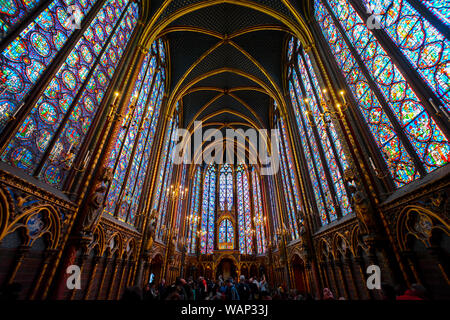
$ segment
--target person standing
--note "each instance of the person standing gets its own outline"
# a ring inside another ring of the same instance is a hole
[[[233,282],[232,278],[229,278],[227,281],[227,287],[226,296],[226,300],[237,301],[235,300],[240,300],[239,294]]]
[[[241,274],[239,283],[237,287],[237,289],[239,294],[240,300],[244,301],[248,301],[250,296],[250,289],[249,285],[245,282],[245,276]]]

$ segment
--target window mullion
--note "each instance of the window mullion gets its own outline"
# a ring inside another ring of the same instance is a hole
[[[432,12],[432,11],[425,6],[418,0],[407,0],[416,10],[422,16],[427,20],[440,32],[448,39],[450,39],[450,27],[436,17]]]
[[[0,51],[3,51],[12,41],[16,39],[19,34],[31,23],[50,5],[53,0],[44,0],[39,3],[35,7],[28,11],[22,19],[16,22],[6,33],[7,34],[2,35],[2,31],[0,29],[0,39],[1,43],[0,47]]]
[[[324,207],[327,218],[328,223],[332,222],[331,221],[329,213],[328,203],[324,195],[324,191],[322,185],[322,184],[319,179],[320,179],[316,163],[314,160],[314,156],[312,153],[312,147],[310,141],[306,138],[308,137],[304,137],[309,148],[309,150],[311,161],[314,169],[318,187],[319,187],[320,193]],[[300,121],[303,126],[305,134],[307,134],[306,126],[304,117],[300,115]],[[294,90],[293,90],[295,97],[297,105],[300,106],[300,100],[294,85]],[[298,79],[300,87],[301,87],[300,79]],[[305,150],[305,152],[308,152],[308,150]],[[296,72],[295,69],[294,72]]]
[[[176,125],[176,121],[173,121],[171,126],[169,129],[168,135],[167,137],[169,141],[168,140],[167,150],[168,154],[166,156],[165,154],[164,162],[161,162],[162,168],[161,166],[160,170],[163,170],[163,180],[161,183],[161,187],[162,189],[160,198],[155,201],[159,202],[155,206],[158,211],[160,209],[162,202],[165,197],[167,182],[166,171],[168,163],[169,160],[170,162],[170,156],[172,148],[173,148],[174,142],[172,142],[171,138]]]
[[[333,204],[335,208],[338,218],[342,218],[342,213],[340,205],[336,195],[334,186],[334,182],[331,175],[328,162],[326,160],[325,154],[323,149],[324,147],[317,129],[316,119],[314,118],[314,114],[310,107],[309,103],[304,103],[305,107],[309,112],[309,116],[307,113],[306,115],[308,122],[315,124],[310,126],[313,133],[316,144],[318,148],[319,155],[326,178],[328,182],[329,190],[333,200]],[[307,97],[307,92],[304,84],[300,76],[300,72],[297,64],[294,64],[294,72],[296,72],[299,81],[299,85],[302,91],[304,96]],[[312,82],[310,83],[314,95],[314,86]],[[318,98],[314,96],[310,98],[315,98],[317,103],[320,101],[316,99]],[[307,71],[307,76],[311,82],[308,71]]]
[[[158,91],[159,89],[158,95],[155,100],[155,108],[154,108],[152,116],[149,122],[149,127],[146,133],[146,135],[144,145],[142,152],[142,154],[139,160],[138,171],[142,170],[142,164],[146,147],[149,142],[150,132],[151,125],[153,121],[158,121],[155,119],[157,111],[156,110],[159,97],[161,93],[161,86],[159,86]],[[132,190],[131,195],[132,197],[136,191],[136,187],[138,179],[138,177],[135,177],[135,179]],[[130,207],[127,208],[128,212],[125,221],[127,221],[130,213]],[[129,163],[131,164],[130,169],[131,171],[131,167],[134,161],[134,159]]]
[[[450,138],[450,124],[444,114],[440,117],[434,108],[427,99],[429,96],[434,101],[438,102],[441,100],[436,95],[429,85],[417,71],[390,37],[385,30],[373,28],[371,31],[373,35],[378,42],[385,50],[385,51],[390,53],[390,58],[392,58],[393,62],[401,71],[407,83],[411,86],[422,102],[422,104],[428,113],[436,122],[447,138]],[[369,15],[365,11],[359,0],[348,0],[355,10],[363,20],[369,19]]]
[[[69,36],[64,44],[55,55],[49,64],[45,66],[45,71],[40,75],[35,83],[32,83],[27,93],[18,101],[19,105],[12,111],[17,113],[14,118],[5,119],[10,121],[5,125],[0,127],[0,141],[1,151],[3,152],[9,141],[14,138],[20,126],[32,110],[48,85],[67,58],[93,21],[106,2],[108,0],[98,0],[92,7],[88,13],[83,19],[81,28],[75,31]],[[23,30],[19,30],[17,36],[1,41],[0,50],[3,53],[10,44],[7,42],[15,41]],[[115,33],[116,28],[122,19],[123,14],[127,11],[129,4],[127,4],[123,11],[121,16],[114,27],[111,35]],[[104,51],[101,51],[90,71],[94,70],[99,58]],[[104,49],[112,38],[110,37],[105,43]],[[48,6],[41,8],[43,12]],[[91,73],[85,78],[88,79]],[[22,102],[22,107],[19,106]]]
[[[78,91],[69,107],[65,113],[63,119],[58,126],[58,129],[54,133],[51,140],[42,156],[38,166],[36,168],[33,173],[33,176],[37,176],[41,171],[61,133],[65,127],[72,113],[84,91],[88,82],[96,69],[96,68],[99,63],[112,39],[113,39],[117,30],[118,30],[123,19],[126,15],[130,4],[130,2],[124,9],[120,17],[117,21],[107,40],[98,54],[85,79]]]
[[[335,16],[328,3],[326,0],[321,3],[323,3],[331,17],[335,25],[348,47],[352,55],[357,62],[360,69],[380,103],[393,126],[395,131],[402,142],[405,148],[413,160],[414,164],[418,171],[421,176],[426,176],[426,171],[415,150],[411,143],[405,134],[403,129],[396,118],[383,95],[377,85],[372,78],[367,68],[354,47],[348,38],[339,21]]]
[[[338,85],[345,89],[349,94],[351,108],[347,109],[350,113],[350,119],[355,123],[356,127],[361,133],[362,137],[367,144],[368,152],[373,156],[377,166],[386,172],[390,172],[389,168],[381,153],[380,148],[377,144],[376,137],[372,134],[368,124],[365,120],[358,105],[358,101],[347,82],[346,77],[340,72],[340,68],[330,47],[320,30],[320,26],[316,20],[314,20],[313,25],[314,34],[317,38],[321,50],[331,65],[331,69],[330,71],[338,83]],[[392,174],[390,173],[382,180],[387,182],[388,188],[392,190],[395,189]],[[353,131],[349,125],[349,129]],[[346,183],[346,188],[348,187]]]
[[[130,156],[129,161],[123,182],[121,186],[121,191],[119,192],[118,203],[119,205],[115,207],[115,212],[114,216],[116,216],[120,207],[122,200],[123,194],[126,188],[126,186],[133,161],[134,156],[136,152],[137,146],[142,130],[143,125],[145,121],[145,117],[149,109],[144,107],[144,110],[140,120],[139,127],[135,138]],[[152,94],[153,89],[156,76],[158,74],[158,70],[156,68],[152,78],[152,82],[148,92],[148,95],[144,104],[144,106],[147,105],[148,100]],[[158,86],[159,91],[160,86]],[[154,111],[152,117],[155,113]]]
[[[130,130],[132,121],[134,118],[135,114],[137,111],[137,106],[136,108],[138,97],[136,97],[136,99],[132,102],[135,103],[135,107],[129,106],[128,110],[128,112],[130,107],[132,108],[132,112],[130,116],[126,125],[126,127],[121,144],[112,168],[112,172],[114,173],[117,169],[118,164],[120,159],[120,155],[121,155],[125,146],[126,139]],[[136,93],[140,93],[145,80],[148,69],[151,63],[151,58],[149,58],[149,60],[144,72],[142,80]],[[107,189],[105,194],[108,195],[110,190],[111,184],[110,182]]]
[[[320,136],[317,131],[317,123],[321,119],[314,119],[316,126],[313,126],[313,131],[316,132],[316,140],[321,147],[320,149],[321,159],[325,162],[326,172],[328,172],[328,176],[331,181],[331,186],[334,186],[331,189],[335,204],[339,211],[339,219],[343,216],[341,208],[339,204],[340,202],[336,194],[335,186],[335,182],[332,177],[330,168],[325,156],[324,148],[325,148],[324,144],[320,138]],[[324,124],[328,141],[330,145],[331,150],[335,158],[335,161],[337,165],[341,175],[341,180],[344,175],[342,165],[340,161],[338,161],[339,155],[336,151],[334,143],[330,133],[330,129],[325,122],[325,117],[322,120]],[[300,54],[306,69],[308,79],[311,85],[312,90],[317,103],[317,107],[320,112],[324,112],[321,109],[321,101],[319,97],[318,90],[314,84],[311,74],[306,62],[303,51]],[[298,66],[296,65],[297,78],[299,73],[297,71]],[[345,186],[345,191],[348,192],[347,188]],[[305,106],[309,109],[309,105]],[[310,116],[313,117],[313,115]]]
[[[286,189],[285,192],[289,192],[288,197],[292,203],[294,207],[289,210],[289,215],[292,220],[293,224],[294,235],[297,239],[298,233],[298,229],[297,229],[295,224],[296,214],[297,214],[295,210],[299,210],[301,209],[297,208],[298,204],[295,201],[294,192],[293,187],[294,189],[293,183],[290,178],[290,176],[288,173],[288,151],[286,148],[286,144],[288,141],[285,143],[282,138],[281,140],[281,144],[280,146],[282,154],[281,155],[281,165],[283,166],[282,170],[284,171],[285,185]],[[294,210],[294,212],[291,211]]]
[[[304,195],[302,199],[305,211],[308,206],[308,200],[319,213],[319,209],[317,206],[315,196],[313,190],[314,188],[312,179],[310,175],[311,173],[302,175],[300,172],[297,179],[302,179],[302,177],[306,180],[302,181],[305,183]],[[306,151],[301,142],[297,141],[293,141],[293,145],[292,147],[298,149],[299,167],[300,171],[308,172],[307,161],[305,154]],[[295,107],[293,102],[290,97],[289,102],[291,107],[290,111],[292,112],[289,115],[293,117],[294,121],[297,125],[293,129],[297,135],[300,137],[301,135],[299,131],[295,113],[294,110]],[[292,75],[288,80],[293,87],[292,80]],[[298,100],[295,96],[293,99]],[[316,221],[317,216],[313,219]],[[313,199],[310,202],[309,199]],[[311,174],[315,174],[314,172]],[[298,120],[301,121],[301,119]]]

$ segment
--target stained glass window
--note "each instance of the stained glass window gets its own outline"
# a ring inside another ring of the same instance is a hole
[[[173,170],[173,165],[172,156],[175,146],[176,131],[178,127],[178,113],[176,112],[175,116],[171,118],[168,128],[167,135],[165,139],[163,152],[161,153],[160,166],[155,195],[153,201],[153,208],[158,211],[159,215],[157,230],[157,237],[162,241],[167,231],[166,226],[168,221],[166,221],[167,215],[168,197],[171,190],[171,185]]]
[[[44,181],[60,188],[86,135],[120,59],[137,23],[138,13],[138,4],[108,0],[76,44],[66,60],[58,70],[45,89],[35,105],[19,128],[15,136],[10,141],[2,156],[2,160],[31,174],[37,175]],[[50,146],[52,148],[47,159],[44,158]],[[42,167],[39,173],[35,170]],[[15,102],[21,100],[14,98]],[[55,136],[58,131],[59,135]]]
[[[225,211],[231,211],[233,206],[233,175],[231,166],[229,164],[225,164],[220,168],[219,189],[219,200],[220,210]]]
[[[72,25],[68,5],[70,4],[73,11],[73,17],[77,16],[78,23],[83,27],[83,20],[95,3],[95,0],[78,0],[72,1],[54,0],[0,53],[0,77],[4,82],[4,87],[0,92],[0,134],[9,119],[13,116],[22,103],[24,99],[65,44],[67,40],[76,29]],[[83,50],[88,54],[92,55],[92,46],[98,41],[103,40],[95,45],[100,49],[119,18],[120,14],[125,8],[129,1],[109,0],[105,4],[82,37],[76,49]],[[24,16],[39,1],[9,0],[1,0],[0,5],[0,30],[6,32]],[[60,86],[65,84],[54,80],[50,84],[51,94],[56,94]],[[84,70],[72,70],[72,74],[66,73],[66,80],[73,81],[79,75],[76,71]],[[101,38],[94,36],[94,28],[101,33]],[[70,57],[80,59],[76,53]],[[62,100],[64,96],[60,94],[59,98]],[[84,68],[90,68],[84,64]],[[50,113],[50,119],[54,115]],[[58,107],[57,103],[53,108]]]
[[[287,215],[289,222],[289,229],[292,239],[297,239],[299,235],[296,219],[297,211],[301,209],[300,201],[297,182],[295,175],[295,167],[293,162],[290,144],[284,124],[283,120],[280,117],[278,125],[281,135],[281,141],[279,142],[280,168],[283,187],[283,191],[285,199],[285,204],[287,208]]]
[[[202,174],[201,167],[197,167],[195,174],[195,177],[192,185],[192,189],[190,192],[191,197],[190,206],[190,214],[188,218],[188,231],[187,235],[188,253],[191,254],[196,254],[197,236],[198,226],[200,217],[199,216],[200,201],[201,181],[201,176]]]
[[[254,250],[253,249],[253,242],[252,223],[251,219],[250,188],[248,173],[247,168],[243,165],[239,165],[236,169],[236,179],[237,201],[237,216],[239,236],[239,249],[241,254],[252,254]]]
[[[279,230],[280,226],[278,212],[276,202],[276,197],[274,185],[272,178],[272,177],[267,178],[268,184],[268,188],[270,204],[271,214],[270,213],[271,220],[273,224],[273,230]],[[273,245],[277,245],[277,239],[275,234],[274,233],[272,241]]]
[[[327,101],[321,80],[314,69],[311,58],[302,48],[299,41],[297,41],[295,59],[292,59],[289,88],[291,99],[301,138],[302,149],[307,162],[308,170],[322,226],[337,219],[338,215],[344,216],[352,212],[343,179],[343,174],[348,165],[344,151],[336,129],[332,120],[327,112]],[[282,122],[283,140],[287,141],[286,130]]]
[[[158,210],[161,201],[159,200],[162,198],[162,194],[165,190],[163,185],[165,180],[165,176],[166,172],[165,172],[167,157],[168,154],[170,154],[173,147],[174,141],[172,141],[173,134],[177,127],[176,122],[172,116],[167,125],[167,130],[164,138],[163,147],[159,163],[159,167],[158,171],[159,173],[157,177],[156,185],[155,189],[156,189],[153,199],[153,203],[152,208]]]
[[[152,50],[149,54],[154,56],[149,57],[150,62],[146,65],[146,59],[141,67],[146,69],[142,82],[138,77],[137,84],[140,88],[131,99],[127,114],[123,121],[122,126],[110,157],[109,164],[114,173],[112,182],[108,190],[104,211],[115,216],[122,221],[133,224],[138,207],[141,193],[147,173],[147,169],[160,112],[161,103],[165,87],[165,68],[156,69],[156,52]]]
[[[311,60],[307,54],[301,48],[298,57],[298,64],[299,76],[302,80],[303,94],[306,98],[308,102],[301,105],[302,112],[309,114],[312,128],[310,131],[317,130],[316,139],[320,149],[326,162],[323,166],[325,171],[327,168],[331,178],[330,184],[334,187],[336,202],[340,205],[341,214],[344,216],[351,212],[349,200],[344,186],[343,177],[343,172],[348,166],[345,154],[333,123],[324,113],[324,107],[326,104],[324,93],[320,88],[318,79],[312,66]],[[330,212],[333,206],[330,203]],[[332,221],[335,218],[330,217]],[[317,158],[316,161],[321,161]]]
[[[420,2],[424,5],[437,17],[448,25],[450,26],[450,1],[448,0],[420,0]]]
[[[232,222],[228,219],[225,219],[220,222],[218,232],[218,246],[220,250],[227,249],[232,250],[234,247],[234,231]]]
[[[183,208],[184,200],[184,193],[187,192],[187,188],[185,187],[186,181],[186,175],[187,165],[182,165],[182,171],[179,190],[180,198],[179,196],[177,207],[178,205],[177,212],[175,230],[177,230],[181,235],[180,228],[180,223],[183,212],[184,206]]]
[[[387,52],[350,3],[345,0],[335,0],[325,1],[315,0],[315,16],[336,60],[344,75],[361,112],[386,162],[396,186],[400,187],[420,177],[418,167],[429,172],[448,163],[450,159],[450,147],[447,139],[433,119],[425,109],[424,104],[415,93],[397,65],[392,61]],[[421,17],[404,1],[388,1],[393,5],[388,8],[388,14],[382,18],[388,29],[384,31],[398,46],[405,56],[414,65],[419,73],[442,100],[446,104],[448,92],[448,73],[442,70],[443,64],[448,64],[448,41],[443,41],[439,33]],[[381,10],[387,9],[382,5]]]
[[[214,249],[214,239],[215,217],[215,207],[216,177],[216,169],[214,165],[208,165],[205,174],[203,186],[202,209],[201,227],[200,242],[200,252],[203,254],[212,254]]]
[[[16,25],[26,17],[42,0],[2,0],[0,3],[0,41],[2,35],[6,34],[12,27]]]
[[[371,4],[371,0],[363,0],[367,11],[369,10],[379,18],[383,31],[387,33],[394,42],[428,84],[447,109],[450,110],[450,81],[448,72],[448,68],[450,64],[450,43],[446,37],[442,34],[429,22],[425,19],[405,0],[386,0],[380,1],[375,5]],[[354,11],[350,9],[352,15]]]
[[[294,38],[292,37],[289,42],[288,45],[287,56],[287,60],[290,61],[292,59],[294,47]]]
[[[256,237],[257,253],[260,254],[264,254],[266,251],[266,237],[265,230],[266,220],[266,216],[263,209],[263,203],[259,176],[254,166],[252,169],[252,183],[253,195],[254,221]]]

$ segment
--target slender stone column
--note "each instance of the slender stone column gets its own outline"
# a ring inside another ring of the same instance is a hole
[[[90,275],[88,282],[86,291],[83,299],[86,300],[88,300],[92,287],[93,282],[96,276],[98,265],[101,259],[101,257],[99,256],[95,256],[93,260],[93,268]]]

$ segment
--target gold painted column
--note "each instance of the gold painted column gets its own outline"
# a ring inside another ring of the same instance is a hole
[[[134,279],[134,275],[136,271],[137,265],[137,261],[135,260],[133,260],[129,262],[130,266],[126,282],[126,286],[131,286],[132,284],[132,279]]]
[[[109,257],[108,257],[104,259],[104,266],[105,264],[103,271],[96,298],[97,301],[101,297],[101,293],[103,288],[107,272],[109,266],[112,261],[113,260]]]
[[[419,274],[416,268],[415,253],[411,250],[406,250],[402,252],[403,257],[407,260],[407,262],[408,266],[412,273],[415,279],[415,282],[422,285]]]
[[[123,260],[117,257],[114,261],[114,265],[112,274],[106,298],[106,300],[111,300],[112,298],[112,297],[114,286],[115,281],[118,268],[122,261]]]
[[[350,296],[348,290],[347,283],[344,270],[343,267],[343,265],[341,261],[336,261],[334,264],[337,269],[339,278],[342,284],[343,293],[346,300],[349,300]]]
[[[42,282],[42,280],[48,268],[48,266],[55,256],[58,251],[59,253],[59,250],[51,249],[47,249],[46,251],[45,249],[43,263],[36,282],[32,291],[29,297],[29,300],[34,300]]]
[[[443,259],[445,259],[445,256],[443,256],[442,248],[432,246],[427,248],[427,250],[431,256],[435,261],[442,274],[443,277],[448,285],[450,285],[450,283],[448,275],[443,265],[445,265]]]
[[[340,295],[340,290],[339,285],[336,279],[334,267],[333,269],[333,261],[328,261],[327,264],[327,271],[330,270],[331,277],[332,283],[335,289],[335,293],[336,295]]]
[[[79,261],[78,265],[80,269],[80,281],[83,274],[83,270],[84,266],[85,263],[88,258],[88,255],[84,253],[82,253],[79,259]],[[73,300],[74,299],[78,289],[76,289],[76,288],[72,290],[70,296],[69,295],[69,300]]]
[[[100,262],[101,258],[100,256],[95,256],[93,259],[93,268],[90,275],[87,286],[85,294],[83,299],[86,300],[88,300],[92,287],[93,282],[96,277],[97,270],[99,262]]]
[[[328,278],[328,276],[326,262],[320,262],[320,270],[323,286],[331,289],[331,284]]]
[[[123,279],[125,276],[125,271],[128,270],[129,272],[129,265],[128,260],[124,259],[123,258],[123,263],[122,272],[120,278],[119,284],[116,297],[116,300],[118,300],[120,299],[120,295],[123,285]]]
[[[346,256],[344,262],[343,267],[344,265],[344,269],[346,268],[351,279],[351,284],[353,288],[354,294],[355,292],[356,299],[360,300],[360,295],[356,283],[354,275],[354,273],[352,265],[352,261],[350,257],[348,256]]]
[[[367,287],[366,281],[366,277],[363,268],[363,261],[362,257],[358,256],[355,256],[354,260],[358,267],[359,272],[363,283],[362,282],[362,286],[364,289],[365,294],[368,299],[372,298],[371,297],[370,293]]]
[[[310,262],[306,262],[305,265],[305,275],[307,282],[307,293],[313,294],[312,293],[313,289],[312,288],[313,284],[312,275],[312,266]]]
[[[11,272],[7,282],[8,284],[12,284],[14,281],[17,273],[26,255],[29,251],[30,250],[30,246],[24,246],[22,245],[17,248],[15,260],[15,265],[12,271]]]

